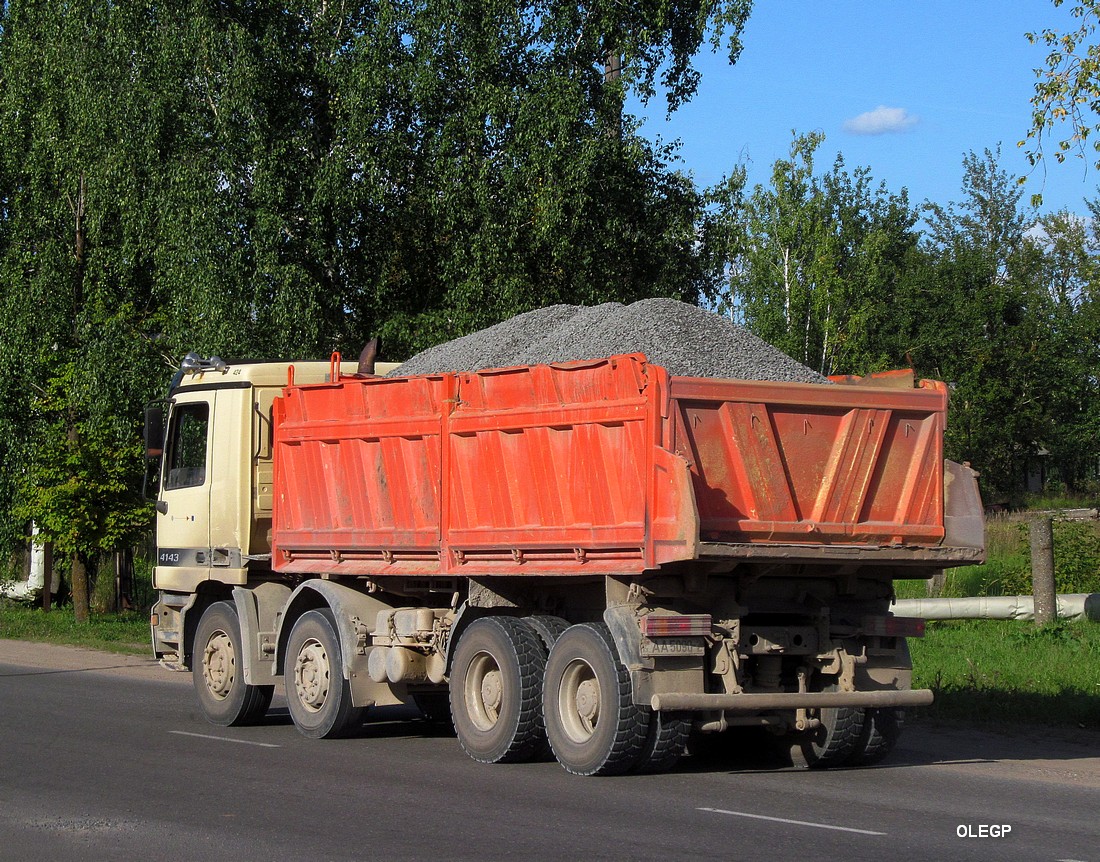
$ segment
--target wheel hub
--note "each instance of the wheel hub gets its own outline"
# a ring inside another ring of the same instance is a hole
[[[562,675],[557,697],[559,717],[565,734],[576,744],[584,744],[592,737],[600,717],[601,703],[601,690],[599,681],[592,667],[582,659],[576,659],[569,664]]]
[[[231,638],[225,632],[217,631],[210,637],[203,652],[202,661],[203,678],[210,693],[219,700],[226,698],[232,689],[235,678],[235,654]]]
[[[309,711],[316,712],[322,708],[328,695],[330,680],[330,664],[328,656],[322,644],[313,638],[302,645],[296,660],[294,671],[294,684],[296,693],[301,704]]]
[[[487,673],[482,681],[481,688],[481,694],[482,700],[487,710],[491,712],[499,712],[502,701],[502,686],[501,677],[499,671],[495,670]]]
[[[469,717],[478,730],[488,732],[495,727],[499,719],[503,702],[504,682],[499,665],[490,653],[482,652],[475,656],[469,667],[464,690],[464,696]]]
[[[578,686],[576,701],[577,714],[586,722],[594,725],[597,721],[599,710],[599,689],[595,680],[586,680]]]

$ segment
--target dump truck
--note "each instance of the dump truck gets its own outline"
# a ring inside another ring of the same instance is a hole
[[[487,764],[555,757],[569,773],[588,775],[662,771],[675,764],[693,734],[756,726],[812,767],[877,761],[896,743],[904,709],[931,703],[932,692],[912,689],[907,638],[923,634],[923,622],[889,613],[895,579],[927,578],[944,568],[982,561],[985,526],[974,472],[942,455],[948,387],[903,373],[818,384],[676,377],[638,353],[557,364],[411,376],[376,376],[372,361],[357,365],[334,354],[328,362],[231,363],[188,356],[165,401],[146,411],[146,442],[159,467],[153,651],[166,667],[191,671],[199,705],[211,723],[227,726],[259,722],[281,684],[294,725],[308,738],[355,734],[371,708],[404,703],[452,724],[463,750]]]

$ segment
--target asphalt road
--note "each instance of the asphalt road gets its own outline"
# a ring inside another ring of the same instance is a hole
[[[401,710],[380,711],[355,740],[313,741],[298,736],[277,697],[267,725],[227,730],[206,724],[194,704],[188,676],[168,673],[148,661],[0,640],[0,860],[205,860],[693,859],[724,860],[1075,860],[1100,862],[1100,740],[1093,734],[1067,737],[1003,735],[912,726],[888,764],[874,768],[825,772],[777,769],[749,750],[702,764],[689,757],[670,775],[599,779],[574,778],[553,763],[487,767],[467,759],[454,739]]]

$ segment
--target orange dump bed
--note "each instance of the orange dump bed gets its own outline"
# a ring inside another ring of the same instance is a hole
[[[935,555],[944,538],[942,437],[947,400],[943,384],[924,382],[917,388],[771,383],[672,377],[639,354],[585,362],[401,378],[338,378],[335,383],[289,386],[275,405],[274,568],[286,572],[376,575],[627,574],[703,557],[841,558],[857,553],[909,562]]]

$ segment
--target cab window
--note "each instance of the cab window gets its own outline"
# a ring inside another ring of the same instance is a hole
[[[205,482],[209,417],[209,404],[205,403],[176,405],[172,413],[171,426],[169,430],[164,490],[202,486]]]

